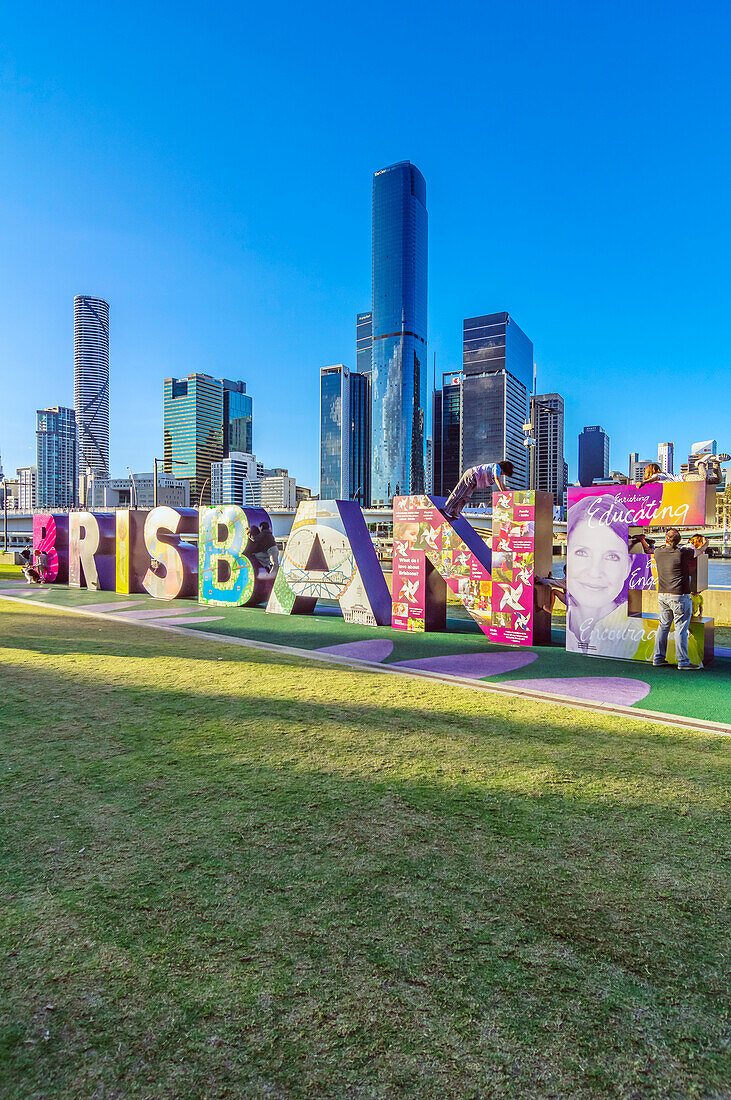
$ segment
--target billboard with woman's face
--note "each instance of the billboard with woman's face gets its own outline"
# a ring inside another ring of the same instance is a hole
[[[658,619],[656,615],[630,612],[630,592],[654,587],[651,555],[630,553],[629,528],[676,527],[704,525],[707,515],[706,486],[699,483],[663,483],[644,486],[602,486],[568,489],[567,548],[567,605],[566,649],[589,656],[651,660]],[[690,654],[692,661],[703,660],[705,631],[712,628],[712,621],[699,619],[691,623]]]

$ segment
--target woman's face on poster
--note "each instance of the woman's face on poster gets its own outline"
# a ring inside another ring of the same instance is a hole
[[[579,605],[598,608],[614,601],[621,591],[629,574],[630,558],[626,541],[608,526],[592,524],[587,520],[580,523],[573,534],[568,562],[569,590],[573,598]]]

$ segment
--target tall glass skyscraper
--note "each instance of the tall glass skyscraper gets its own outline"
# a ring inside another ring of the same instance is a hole
[[[354,499],[366,507],[369,503],[369,469],[367,459],[369,448],[370,419],[369,381],[366,376],[350,371],[342,364],[322,368],[320,374],[320,499]]]
[[[71,509],[77,504],[77,427],[74,409],[56,406],[37,411],[37,473],[36,506],[40,509]]]
[[[211,503],[211,463],[223,460],[223,381],[201,374],[192,374],[182,379],[166,378],[164,384],[164,471],[178,478],[190,479],[190,500],[192,506]]]
[[[507,312],[465,319],[464,324],[461,437],[460,460],[461,472],[477,464],[497,462],[505,458],[513,462],[515,472],[510,481],[510,489],[528,489],[528,462],[522,426],[528,419],[533,370],[533,344]],[[492,490],[479,490],[472,496],[472,503],[491,503]]]
[[[591,486],[595,479],[607,479],[609,475],[609,454],[610,444],[609,437],[601,426],[586,426],[579,435],[578,446],[578,463],[579,485],[584,486]]]
[[[246,384],[242,381],[233,381],[222,378],[223,394],[223,446],[224,458],[234,452],[253,454],[253,435],[252,428],[253,412],[252,397],[246,393]]]
[[[74,299],[74,395],[76,422],[78,437],[78,474],[85,487],[84,496],[88,497],[87,484],[89,477],[101,488],[109,478],[109,305],[104,299],[78,294]]]
[[[427,230],[426,185],[421,172],[407,160],[375,172],[373,182],[372,263],[371,499],[374,505],[390,505],[393,495],[424,492],[425,484],[425,419],[427,392],[426,347],[427,321]]]

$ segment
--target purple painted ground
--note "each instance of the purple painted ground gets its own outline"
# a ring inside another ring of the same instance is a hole
[[[335,645],[327,647],[319,648],[316,652],[372,662],[381,662],[387,658],[393,650],[393,642],[386,639],[373,639]]]
[[[500,651],[492,653],[469,653],[417,659],[394,663],[399,667],[425,671],[432,673],[478,679],[516,670],[534,662],[538,658],[536,653],[515,651],[511,652]]]
[[[562,695],[623,706],[631,706],[645,698],[650,690],[650,685],[643,681],[619,677],[567,677],[524,680],[502,681],[503,685],[530,690],[541,693]]]

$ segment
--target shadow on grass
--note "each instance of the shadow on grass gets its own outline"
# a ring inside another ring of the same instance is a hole
[[[35,656],[5,663],[2,700],[5,923],[6,1064],[21,1095],[383,1097],[699,1096],[723,1085],[722,968],[726,945],[722,760],[729,742],[624,722],[622,736],[610,718],[542,708],[415,681],[395,681],[219,645],[191,664],[190,683],[173,687],[196,646],[190,639],[137,631],[131,641],[109,640],[113,624],[99,624],[105,637],[78,639],[79,654],[68,658],[69,630],[43,642],[55,667]],[[141,684],[151,667],[132,664],[141,657],[160,663],[159,681]]]

